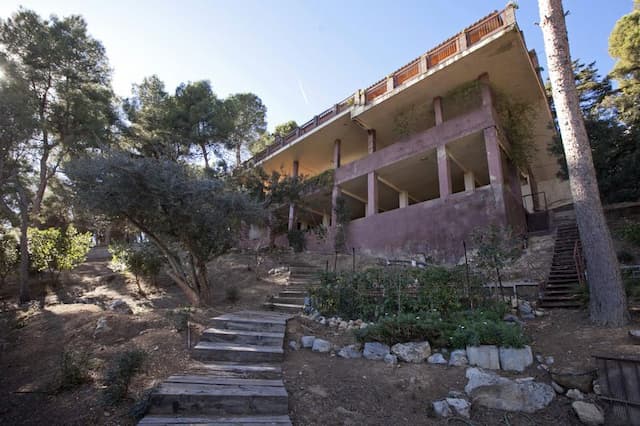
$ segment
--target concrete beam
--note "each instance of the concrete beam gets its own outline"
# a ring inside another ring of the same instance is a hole
[[[393,144],[377,151],[359,160],[354,161],[335,170],[334,179],[337,185],[346,182],[384,167],[421,154],[440,145],[456,140],[468,135],[479,132],[488,127],[496,124],[491,110],[479,109],[466,114],[446,121],[440,125],[412,135],[402,143]]]
[[[367,174],[368,194],[367,201],[366,216],[370,216],[374,215],[378,213],[379,199],[378,182],[377,175],[374,171]]]
[[[504,181],[504,175],[500,150],[500,146],[498,142],[497,132],[495,127],[490,127],[485,129],[484,130],[484,138],[485,142],[488,166],[489,172],[490,182],[492,185],[497,184],[502,184]]]
[[[441,145],[437,147],[437,162],[439,185],[440,198],[445,198],[452,194],[452,182],[449,163],[445,145]]]
[[[364,198],[357,195],[346,190],[342,190],[341,192],[350,197],[365,204],[367,204],[367,199]]]
[[[449,157],[465,174],[470,173],[474,176],[474,182],[479,186],[480,186],[480,182],[476,177],[475,179],[475,174],[469,169],[465,166],[449,152],[446,153],[450,156]]]
[[[387,180],[379,176],[378,175],[378,180],[385,185],[399,193],[401,193],[406,192],[409,199],[410,199],[415,202],[419,202],[416,198],[411,196],[408,192],[401,189]]]
[[[437,97],[433,99],[433,105],[435,117],[435,126],[439,125],[443,123],[442,97]]]

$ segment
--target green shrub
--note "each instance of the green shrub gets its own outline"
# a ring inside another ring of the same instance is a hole
[[[436,313],[407,313],[395,316],[389,316],[381,319],[373,325],[355,331],[356,338],[361,342],[376,341],[391,345],[398,343],[413,341],[422,341],[427,340],[432,344],[441,347],[445,347],[449,345],[448,337],[453,330],[452,325],[448,322],[444,320]]]
[[[143,277],[154,282],[162,269],[163,263],[163,258],[161,253],[153,243],[149,242],[145,242],[130,244],[117,242],[109,246],[109,250],[112,255],[112,269],[120,271],[127,270],[133,274],[139,290],[142,294],[142,289],[140,285],[140,278]]]
[[[91,233],[79,233],[72,224],[65,229],[55,228],[40,229],[34,228],[28,228],[28,239],[30,259],[32,268],[40,272],[48,270],[53,277],[55,272],[59,272],[65,270],[71,270],[86,260],[86,257],[91,247]]]
[[[7,277],[14,269],[18,263],[19,257],[17,242],[14,236],[8,234],[0,235],[0,285],[4,285]]]
[[[634,245],[640,247],[640,222],[628,222],[623,225],[621,229],[621,233],[624,239],[628,241]]]
[[[90,381],[89,370],[89,356],[87,352],[69,351],[64,351],[61,356],[56,387],[56,391],[67,391]]]
[[[527,342],[519,325],[509,322],[485,319],[480,321],[468,320],[459,325],[451,335],[449,345],[453,348],[464,348],[467,346],[492,345],[503,346],[517,348],[522,348]]]
[[[183,308],[178,308],[167,312],[166,315],[173,327],[176,331],[181,332],[187,330],[191,310],[188,306]]]
[[[139,372],[146,356],[145,352],[141,350],[130,350],[125,352],[120,353],[116,356],[107,370],[105,377],[104,402],[109,405],[116,405],[126,399],[130,382],[133,377]]]

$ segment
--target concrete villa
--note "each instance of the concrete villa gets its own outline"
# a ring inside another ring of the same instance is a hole
[[[539,72],[536,53],[528,50],[515,18],[515,8],[510,4],[502,11],[492,13],[365,89],[361,90],[318,115],[252,158],[249,162],[268,171],[311,177],[326,173],[334,175],[331,186],[308,194],[301,204],[288,207],[289,229],[310,230],[305,235],[307,250],[333,251],[334,239],[327,237],[335,231],[339,219],[338,204],[343,206],[349,220],[343,220],[345,247],[373,254],[396,254],[425,253],[443,260],[459,259],[462,253],[462,242],[473,229],[491,224],[507,225],[519,233],[548,227],[548,210],[571,202],[568,184],[555,178],[558,168],[556,159],[548,153],[547,147],[554,134],[550,109]],[[527,136],[516,140],[514,126],[524,121],[529,123]],[[259,233],[252,230],[250,238],[257,238]],[[324,232],[310,232],[321,227]],[[286,243],[286,237],[277,240]]]

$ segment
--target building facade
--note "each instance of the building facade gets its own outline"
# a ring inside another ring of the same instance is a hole
[[[340,228],[342,247],[376,255],[423,253],[441,260],[457,260],[462,253],[462,243],[474,229],[492,224],[509,226],[519,234],[527,231],[527,216],[571,202],[568,184],[557,179],[558,163],[547,150],[555,134],[549,104],[541,79],[535,52],[528,50],[516,20],[514,7],[509,5],[502,11],[494,12],[367,88],[357,91],[265,149],[249,161],[267,171],[310,177],[325,173],[333,173],[332,186],[309,194],[299,204],[288,207],[289,229],[305,229],[306,248],[310,250],[332,250],[336,242],[335,234]]]

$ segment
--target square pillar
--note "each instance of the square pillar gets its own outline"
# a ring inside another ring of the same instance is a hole
[[[289,209],[288,224],[288,230],[290,231],[294,229],[296,210],[295,204],[294,203],[290,203]],[[292,175],[294,178],[298,178],[299,162],[296,160],[294,160],[293,165]]]
[[[440,125],[443,121],[442,101],[441,97],[437,97],[433,99],[433,105],[435,116],[435,125]]]
[[[441,145],[437,147],[437,156],[438,174],[439,182],[440,198],[445,198],[449,196],[452,192],[452,183],[448,158],[445,145]]]
[[[334,147],[333,158],[334,168],[339,168],[341,164],[341,140],[337,138],[334,142]]]
[[[400,192],[399,193],[399,208],[404,208],[408,206],[409,204],[409,199],[408,192],[406,191],[402,191]]]
[[[488,74],[484,73],[478,77],[480,83],[480,87],[482,100],[482,108],[489,108],[489,109],[493,108],[493,96],[491,90],[489,78]]]
[[[490,182],[492,185],[497,184],[501,184],[504,182],[504,178],[500,148],[498,141],[497,131],[495,127],[491,127],[484,129],[484,136],[487,158]]]
[[[475,176],[473,172],[472,171],[468,171],[464,173],[464,182],[465,190],[466,192],[470,192],[474,190],[475,188]]]
[[[368,195],[366,207],[366,217],[374,215],[378,213],[378,181],[377,176],[375,172],[371,172],[367,174],[368,191]]]
[[[338,200],[341,196],[341,188],[334,183],[334,186],[332,192],[332,200],[331,223],[332,226],[336,226],[338,222],[337,217],[337,206]],[[341,154],[341,140],[337,138],[334,142],[334,146],[333,159],[334,169],[340,168]]]
[[[329,214],[325,213],[323,213],[322,220],[322,226],[325,228],[329,228],[331,219],[331,217]]]
[[[369,129],[368,131],[367,129],[368,139],[368,154],[373,154],[376,150],[376,130],[374,129]]]

